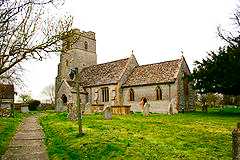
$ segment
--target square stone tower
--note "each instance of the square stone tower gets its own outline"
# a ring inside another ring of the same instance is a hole
[[[67,41],[63,42],[65,49],[63,49],[67,52],[62,52],[60,55],[60,62],[58,65],[58,74],[56,78],[56,92],[59,88],[60,83],[64,80],[69,80],[69,75],[70,69],[78,67],[79,72],[84,68],[93,65],[97,64],[96,45],[95,33],[91,31],[86,32],[84,31],[81,32],[79,29],[73,29],[73,35],[77,34],[77,40],[73,45],[69,46]]]

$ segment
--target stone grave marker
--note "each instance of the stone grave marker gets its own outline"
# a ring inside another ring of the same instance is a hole
[[[112,119],[112,110],[110,106],[106,106],[103,111],[104,115],[104,119],[108,120],[111,119]]]

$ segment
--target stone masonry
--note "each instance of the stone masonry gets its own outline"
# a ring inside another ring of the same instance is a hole
[[[56,78],[56,99],[61,98],[63,95],[67,97],[67,104],[73,104],[73,108],[76,103],[76,88],[70,80],[68,75],[71,68],[78,68],[80,78],[73,81],[77,81],[81,84],[80,93],[81,101],[83,105],[104,107],[109,106],[124,106],[122,105],[131,106],[131,111],[141,111],[139,104],[140,99],[145,96],[148,100],[150,105],[150,112],[172,113],[176,113],[180,111],[190,111],[194,110],[194,101],[195,95],[191,85],[186,78],[190,75],[190,71],[184,57],[183,56],[179,59],[153,64],[143,65],[139,65],[134,55],[133,54],[128,58],[118,60],[101,64],[97,64],[96,44],[95,33],[93,32],[81,32],[77,29],[75,29],[76,34],[80,35],[79,39],[67,52],[60,55],[60,62],[58,66],[58,75]],[[130,101],[130,91],[132,89],[134,95],[131,95],[135,99]],[[156,92],[156,88],[160,88],[160,91]],[[159,94],[161,94],[161,99],[158,99]]]

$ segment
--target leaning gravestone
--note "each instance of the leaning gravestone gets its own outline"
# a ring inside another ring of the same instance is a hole
[[[103,112],[104,114],[104,119],[108,120],[111,119],[112,119],[112,110],[110,106],[106,106],[108,107],[104,108]]]

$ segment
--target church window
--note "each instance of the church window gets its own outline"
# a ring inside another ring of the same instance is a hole
[[[84,43],[84,47],[86,51],[88,48],[88,44],[86,40]]]
[[[131,88],[129,91],[129,99],[130,101],[134,101],[134,90]]]
[[[156,100],[162,100],[162,91],[160,87],[158,86],[156,89]]]
[[[109,100],[109,91],[108,87],[104,87],[103,89],[102,87],[102,102],[108,102]]]

